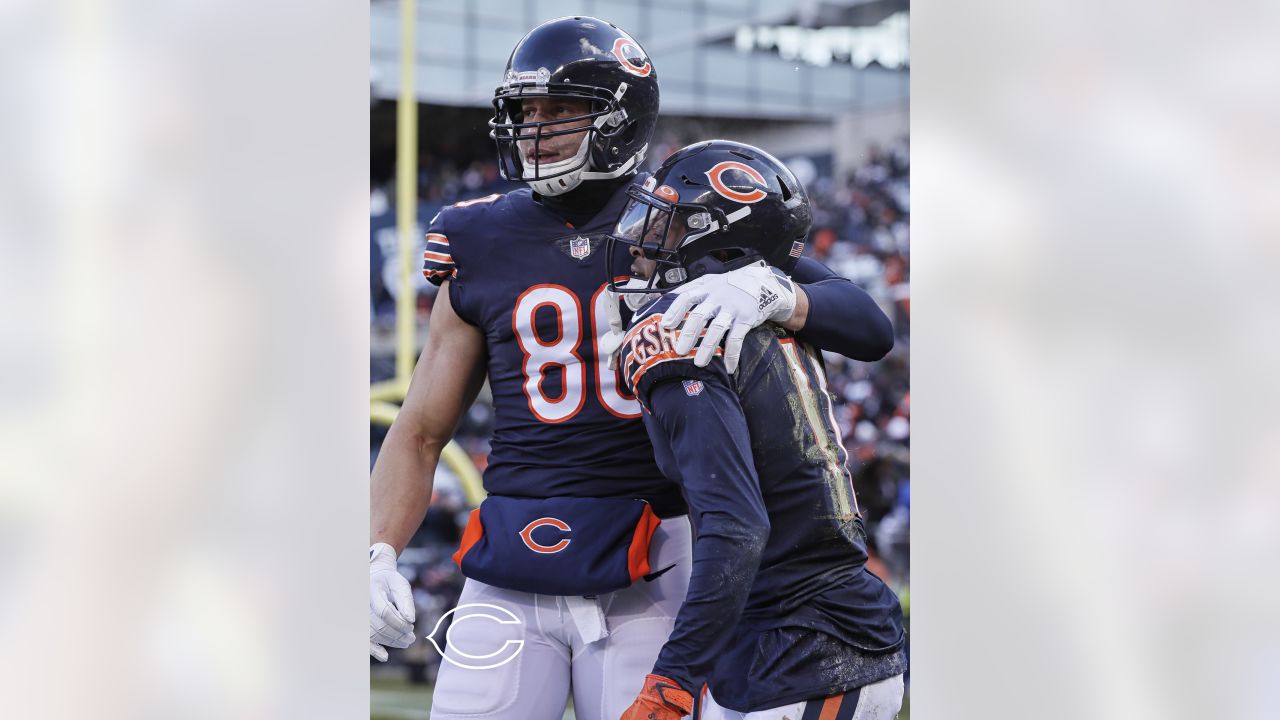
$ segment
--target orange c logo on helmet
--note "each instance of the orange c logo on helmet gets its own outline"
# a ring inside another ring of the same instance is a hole
[[[619,60],[623,69],[630,73],[644,78],[652,73],[652,67],[642,49],[635,41],[627,37],[620,37],[615,40],[611,52]],[[627,58],[625,51],[628,47],[633,50],[633,57]]]
[[[726,198],[734,201],[748,204],[758,202],[766,197],[767,193],[759,188],[754,188],[748,192],[743,192],[729,188],[720,177],[728,170],[739,170],[763,186],[767,184],[765,178],[755,169],[743,163],[734,161],[725,161],[717,164],[705,173],[708,178],[713,189],[719,194]]]
[[[529,523],[519,534],[526,546],[535,552],[546,554],[558,553],[563,550],[570,544],[571,540],[567,538],[562,538],[553,545],[543,545],[532,538],[533,531],[541,527],[549,526],[568,533],[571,529],[569,525],[559,519],[551,517],[542,517]]]
[[[678,192],[668,185],[663,185],[654,190],[654,195],[664,200],[674,203],[679,203],[679,196]]]

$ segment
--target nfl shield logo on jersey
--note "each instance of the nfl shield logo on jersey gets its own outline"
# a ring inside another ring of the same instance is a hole
[[[683,388],[688,396],[698,396],[703,390],[703,383],[698,380],[683,380]]]
[[[591,252],[591,244],[588,238],[582,236],[578,236],[570,240],[570,255],[576,259],[582,259],[587,257]]]

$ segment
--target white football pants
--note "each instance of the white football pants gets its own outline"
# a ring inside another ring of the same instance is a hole
[[[651,572],[671,568],[652,581],[640,580],[627,588],[594,598],[571,597],[515,592],[467,579],[446,636],[432,638],[445,652],[432,699],[431,720],[561,720],[571,690],[577,720],[617,720],[638,694],[674,624],[675,617],[686,595],[691,568],[691,531],[687,515],[662,520],[649,546]]]

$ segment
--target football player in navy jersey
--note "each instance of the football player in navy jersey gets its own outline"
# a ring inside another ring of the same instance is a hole
[[[672,633],[623,720],[679,720],[705,682],[709,690],[700,717],[715,720],[885,719],[895,717],[901,705],[905,659],[902,612],[895,594],[866,568],[866,539],[819,355],[801,336],[769,324],[747,334],[735,374],[718,358],[701,368],[661,324],[674,299],[668,292],[690,280],[753,265],[790,269],[809,230],[810,212],[805,190],[785,166],[757,147],[716,139],[674,152],[644,183],[627,189],[631,199],[608,243],[608,256],[625,248],[644,287],[615,288],[648,300],[635,314],[621,350],[625,384],[637,394],[660,469],[680,485],[694,529],[691,580]]]
[[[614,720],[626,709],[671,630],[689,579],[692,541],[686,505],[676,484],[662,475],[640,421],[640,404],[613,366],[626,318],[604,277],[628,278],[629,259],[608,260],[604,242],[628,200],[627,190],[648,178],[640,170],[657,119],[657,74],[640,44],[612,24],[584,16],[550,21],[533,29],[516,45],[494,98],[492,128],[503,176],[525,181],[530,188],[455,204],[431,221],[423,273],[440,287],[432,312],[430,332],[399,416],[387,434],[371,478],[370,655],[385,660],[387,647],[407,647],[417,635],[410,587],[396,569],[396,558],[424,517],[439,456],[487,377],[494,398],[495,428],[483,484],[489,496],[472,516],[456,558],[467,577],[433,697],[432,718],[559,719],[572,689],[575,713],[584,720]],[[814,261],[803,261],[791,271],[795,284],[760,266],[707,276],[685,286],[665,316],[682,348],[705,365],[725,342],[723,364],[735,356],[749,328],[771,321],[820,347],[859,359],[877,360],[893,346],[891,325],[867,294]],[[520,652],[501,662],[467,662],[464,658],[492,658],[513,642]],[[499,607],[513,622],[466,610],[479,604]]]

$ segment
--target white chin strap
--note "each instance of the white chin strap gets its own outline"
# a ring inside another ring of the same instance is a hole
[[[587,163],[588,142],[591,132],[586,132],[576,153],[569,158],[552,163],[540,163],[533,167],[526,165],[523,171],[523,178],[535,192],[545,196],[556,196],[573,190],[581,183]],[[545,179],[534,179],[539,174]]]
[[[661,296],[657,293],[638,294],[640,293],[621,293],[621,297],[623,301],[630,309],[634,313],[651,301]],[[630,278],[622,287],[622,289],[636,289],[648,287],[648,281],[637,278]]]
[[[605,180],[617,178],[631,172],[642,163],[647,153],[648,145],[644,145],[625,163],[614,171],[608,172],[588,171],[586,157],[590,132],[583,140],[574,156],[554,163],[540,164],[535,168],[526,166],[523,171],[523,180],[537,193],[544,196],[556,196],[569,192],[577,187],[585,180]],[[565,174],[541,179],[534,179],[535,174],[546,175],[554,175],[561,172]]]

